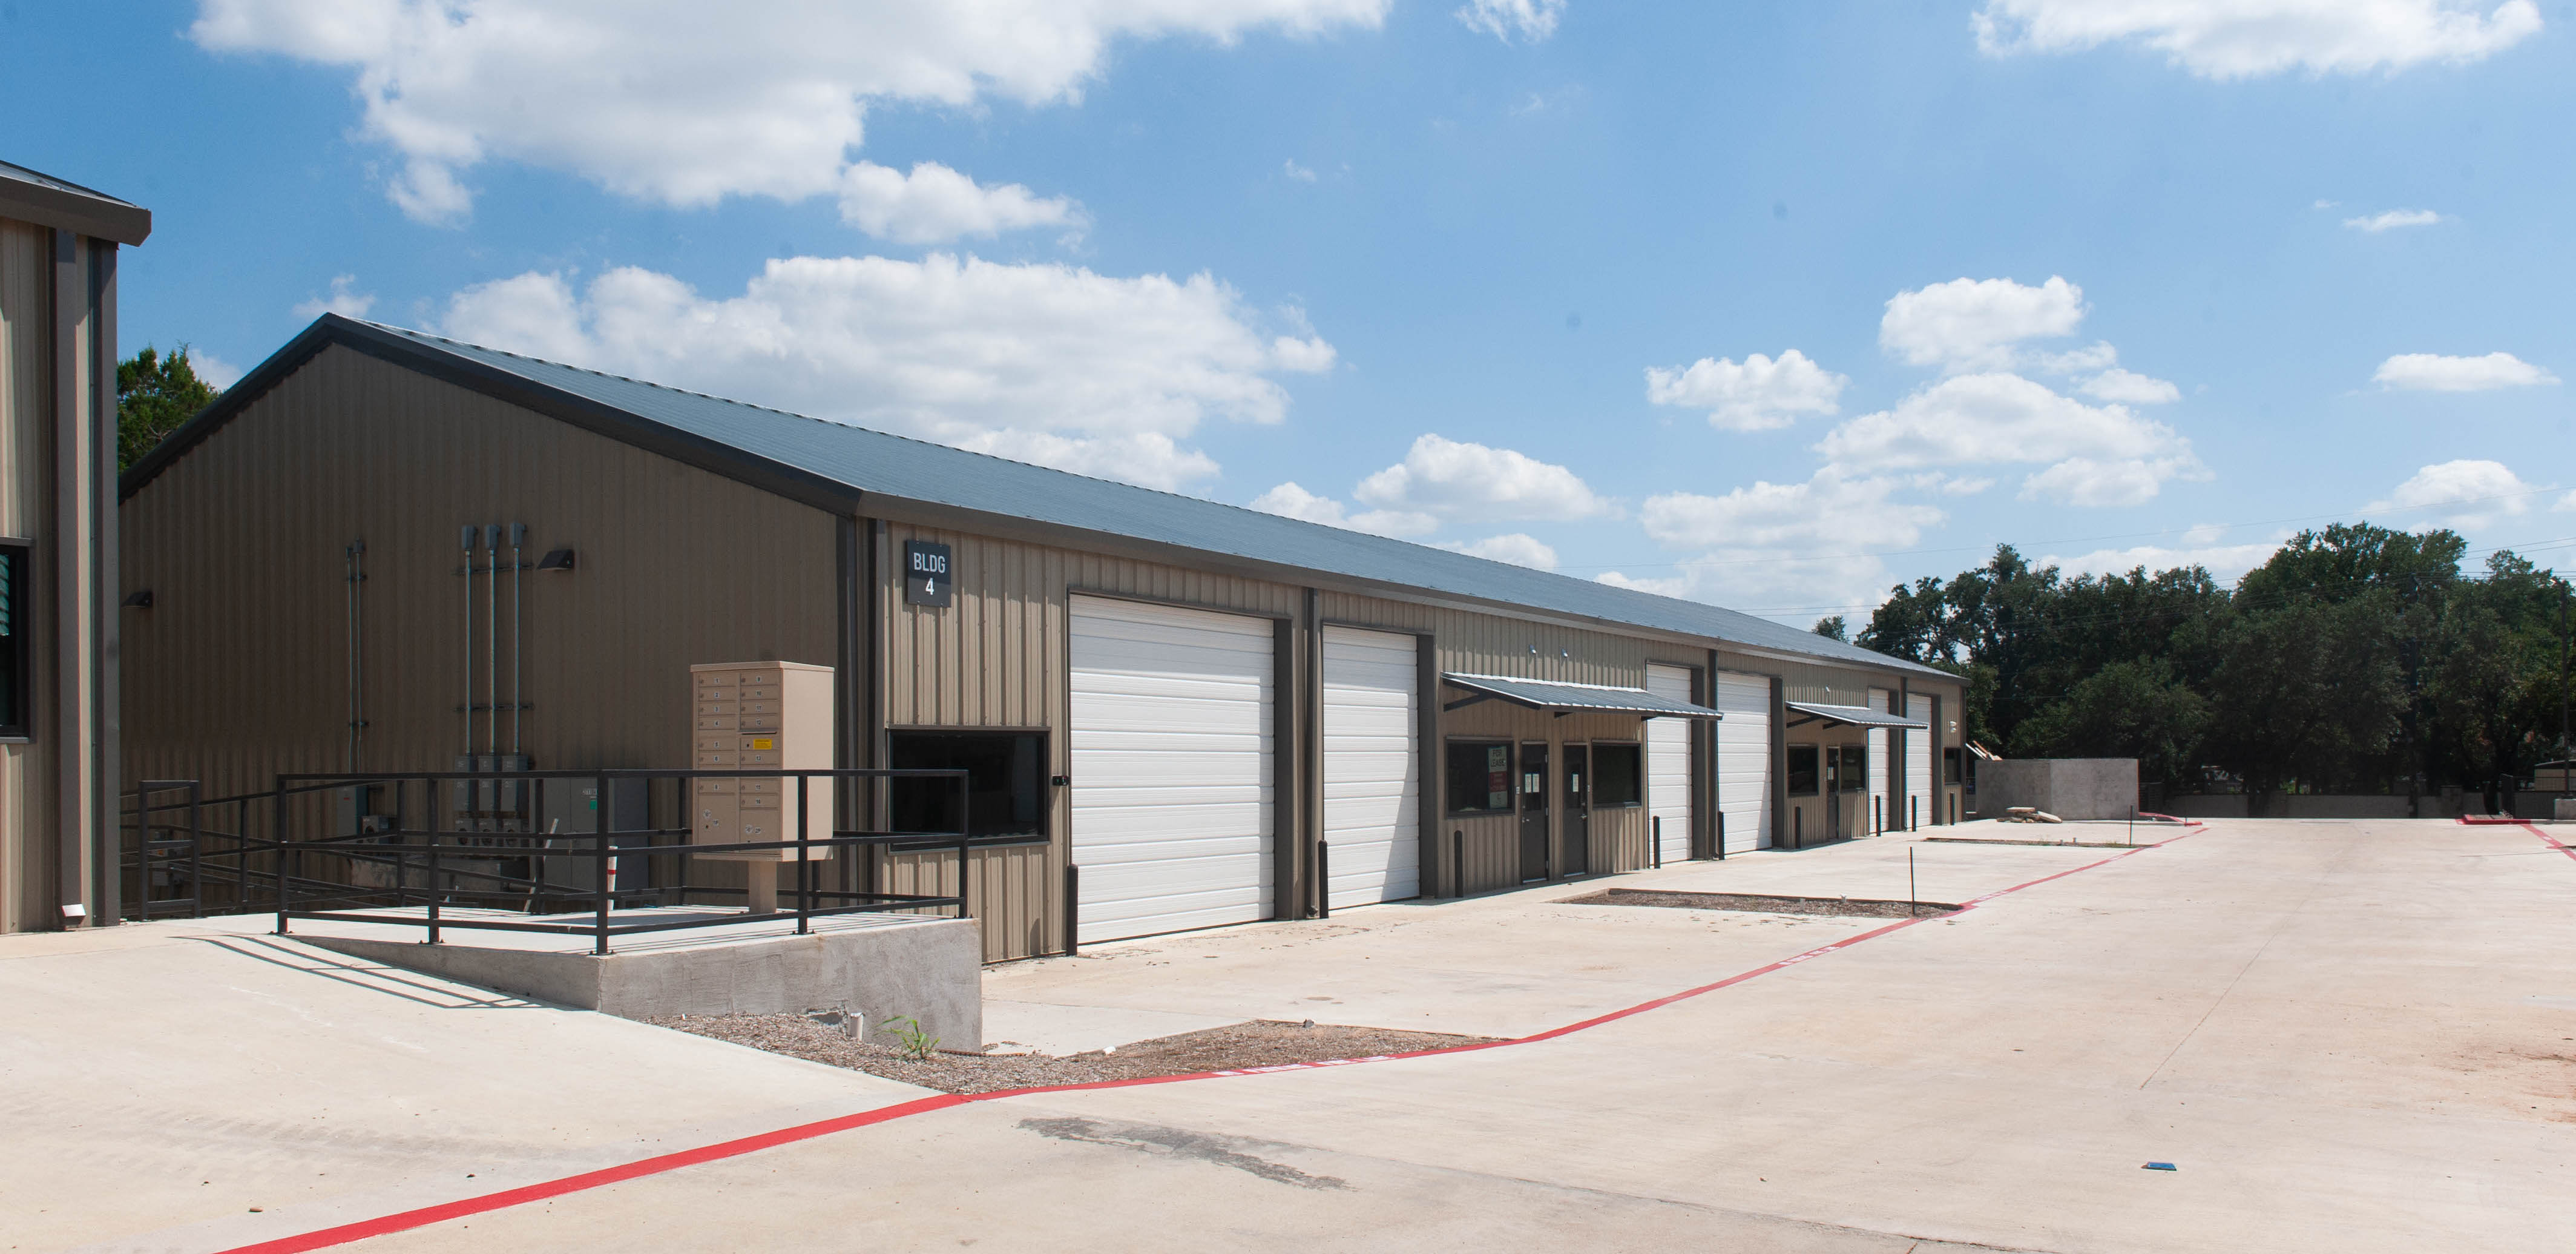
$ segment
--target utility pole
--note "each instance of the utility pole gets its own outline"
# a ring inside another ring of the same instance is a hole
[[[2569,605],[2570,599],[2576,592],[2565,580],[2558,582],[2562,592],[2559,619],[2562,641],[2561,674],[2561,735],[2559,747],[2561,760],[2565,761],[2576,752],[2576,740],[2571,740],[2569,717],[2570,704],[2569,693],[2570,626]]]

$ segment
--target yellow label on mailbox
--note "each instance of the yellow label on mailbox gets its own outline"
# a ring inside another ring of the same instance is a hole
[[[773,738],[763,738],[754,738],[751,743],[751,748],[755,750],[770,750],[774,748]]]

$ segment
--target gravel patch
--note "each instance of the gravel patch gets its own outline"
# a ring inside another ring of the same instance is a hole
[[[1071,1056],[940,1054],[916,1062],[888,1044],[844,1038],[839,1028],[799,1014],[680,1017],[644,1020],[656,1025],[951,1093],[1066,1085],[1378,1056],[1493,1042],[1496,1038],[1280,1021],[1254,1021],[1120,1046],[1113,1052],[1090,1052]]]
[[[1911,903],[1902,901],[1645,890],[1616,888],[1564,900],[1564,904],[1594,904],[1847,917],[1899,918],[1934,915],[1961,909],[1956,903],[1921,902]]]

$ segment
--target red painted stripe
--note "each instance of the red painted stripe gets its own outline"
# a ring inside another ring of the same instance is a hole
[[[789,1127],[539,1183],[234,1248],[220,1254],[297,1254],[475,1215],[971,1103],[1046,1094],[1122,1088],[1346,1066],[1439,1055],[1461,1054],[1547,1041],[1708,994],[1926,922],[1953,917],[2001,897],[2094,869],[2197,834],[2188,830],[2165,841],[2140,845],[2097,861],[1972,898],[1957,911],[1902,920],[1719,980],[1578,1022],[1515,1039],[1360,1058],[1296,1063],[1265,1067],[933,1096],[846,1116]],[[2575,858],[2576,851],[2549,841]]]
[[[2572,859],[2576,859],[2576,849],[2558,840],[2528,821],[2519,824],[2554,849],[2568,856]]]

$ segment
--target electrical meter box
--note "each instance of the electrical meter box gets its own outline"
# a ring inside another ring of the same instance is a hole
[[[785,771],[832,768],[834,743],[833,668],[785,661],[692,665],[692,767],[703,770]],[[793,840],[798,787],[795,777],[750,777],[691,780],[691,843],[704,845]],[[828,841],[834,832],[834,780],[814,777],[804,784],[807,838]],[[795,849],[706,854],[710,858],[794,862]],[[831,856],[829,846],[811,850],[816,861]]]

